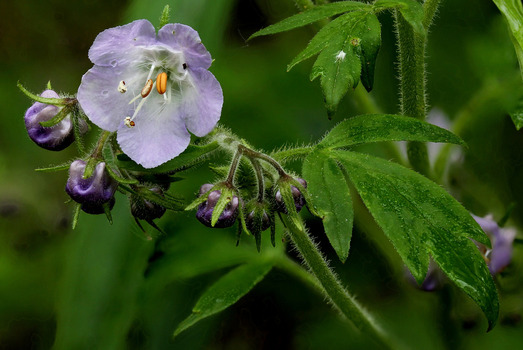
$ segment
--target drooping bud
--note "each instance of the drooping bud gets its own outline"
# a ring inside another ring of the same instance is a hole
[[[291,191],[294,201],[297,213],[302,209],[306,202],[304,197],[300,190],[295,186],[291,186]],[[280,190],[278,190],[275,196],[275,209],[282,213],[289,214],[285,206]],[[305,188],[307,188],[307,183],[304,179],[300,178],[295,179]]]
[[[105,168],[105,163],[101,162],[97,164],[91,176],[87,179],[83,179],[86,166],[86,162],[82,160],[76,160],[71,165],[69,171],[69,177],[65,189],[71,198],[76,202],[81,204],[81,209],[86,212],[92,214],[100,214],[105,212],[104,205],[110,208],[114,205],[114,196],[118,183],[113,179],[109,175]]]
[[[239,213],[240,199],[234,194],[226,205],[214,226],[212,224],[212,219],[213,213],[222,195],[222,190],[214,190],[208,194],[206,201],[199,205],[196,216],[199,221],[208,227],[223,228],[229,227],[233,225]],[[213,185],[209,184],[203,184],[201,187],[199,192],[201,196],[213,188]]]
[[[131,212],[134,217],[138,219],[144,220],[148,222],[158,218],[162,217],[166,211],[166,208],[158,204],[145,199],[139,195],[132,194],[130,202],[131,208]],[[163,196],[163,190],[158,186],[147,189],[143,188],[143,191],[150,191],[160,196]]]
[[[39,122],[49,121],[61,111],[62,107],[36,102],[26,111],[24,118],[26,129],[31,140],[41,147],[48,150],[57,151],[63,150],[71,144],[74,140],[73,124],[70,115],[66,116],[65,118],[55,125],[50,127],[42,127]],[[59,98],[59,96],[54,90],[45,90],[40,96],[48,98]],[[78,121],[83,124],[80,129],[87,130],[87,124],[82,120]]]
[[[266,211],[263,210],[261,213],[261,225],[256,223],[255,217],[256,217],[258,213],[254,210],[251,210],[248,215],[247,213],[246,221],[246,225],[247,229],[251,232],[256,231],[264,231],[266,230],[271,226],[271,222],[269,216]]]

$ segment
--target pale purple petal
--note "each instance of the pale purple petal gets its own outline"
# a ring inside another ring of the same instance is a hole
[[[167,105],[165,109],[156,113],[146,109],[147,107],[137,115],[135,120],[136,124],[133,128],[129,128],[123,125],[119,128],[117,135],[117,139],[122,151],[137,163],[147,168],[152,168],[160,165],[175,157],[184,151],[187,147],[190,141],[190,135],[185,127],[183,119],[178,115],[175,106],[171,105]]]
[[[516,234],[516,230],[506,229],[499,229],[494,235],[494,240],[492,252],[491,252],[489,268],[492,274],[495,274],[501,272],[511,262],[513,246],[513,242],[515,238]]]
[[[108,66],[115,67],[127,64],[128,58],[131,52],[138,46],[154,45],[156,41],[156,34],[154,26],[148,20],[137,20],[129,24],[105,30],[98,35],[95,40],[89,51],[89,59],[95,64],[101,66]]]
[[[502,271],[505,267],[509,265],[512,257],[513,243],[516,235],[516,231],[512,229],[508,229],[500,228],[490,215],[483,218],[473,215],[472,216],[476,221],[487,234],[491,240],[492,244],[492,249],[487,253],[489,261],[488,265],[492,276]]]
[[[112,132],[116,131],[125,117],[133,114],[134,109],[134,105],[128,102],[140,92],[145,80],[145,73],[137,74],[132,68],[93,66],[82,78],[77,97],[80,104],[85,113],[94,124],[103,129]],[[118,86],[121,80],[124,80],[129,89],[126,93],[119,93]]]
[[[188,129],[194,134],[199,137],[205,136],[213,129],[220,118],[223,101],[223,93],[220,85],[212,73],[203,69],[190,70],[193,87],[187,91],[182,91],[182,112],[185,117],[185,122]]]
[[[170,47],[183,51],[188,67],[208,69],[212,63],[212,59],[210,54],[202,43],[200,38],[197,32],[189,26],[181,24],[167,24],[158,31],[158,41]]]

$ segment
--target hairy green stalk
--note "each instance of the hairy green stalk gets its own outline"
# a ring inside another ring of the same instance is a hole
[[[425,120],[427,109],[426,78],[425,65],[425,51],[427,39],[427,34],[423,35],[415,32],[408,22],[404,19],[399,10],[395,10],[396,31],[398,43],[399,76],[400,84],[400,110],[401,114],[421,120]],[[425,176],[433,178],[428,158],[427,148],[425,143],[417,142],[409,142],[407,145],[407,152],[409,161],[414,169]],[[440,2],[440,0],[426,0],[423,5],[424,12],[423,25],[427,32],[431,24]]]
[[[426,36],[420,34],[415,32],[408,22],[404,19],[399,10],[395,10],[396,31],[398,44],[400,103],[400,113],[406,116],[412,117],[421,120],[425,120],[427,107],[426,102],[425,53]],[[431,177],[427,148],[426,144],[421,142],[408,142],[407,147],[407,153],[409,161],[414,169],[425,176]]]
[[[333,305],[349,320],[361,331],[363,332],[384,348],[398,348],[397,344],[394,344],[392,339],[379,327],[377,323],[356,301],[346,290],[330,268],[322,255],[307,233],[302,221],[297,215],[289,216],[283,214],[282,219],[288,230],[291,239],[298,250],[309,269],[319,282],[324,290],[326,296]]]

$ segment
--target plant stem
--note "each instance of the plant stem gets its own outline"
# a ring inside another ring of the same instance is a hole
[[[240,144],[239,146],[238,144],[238,151],[242,153],[247,157],[252,158],[257,158],[265,161],[275,168],[277,171],[280,177],[286,177],[287,175],[285,171],[278,162],[269,156],[259,152],[253,150],[245,146]]]
[[[236,153],[234,154],[229,171],[227,178],[225,182],[230,185],[232,186],[234,181],[234,178],[239,162],[242,155],[242,149],[241,151],[239,146],[238,149]]]
[[[426,114],[426,92],[425,69],[425,52],[426,36],[415,32],[408,22],[405,20],[399,10],[395,10],[396,31],[398,44],[398,49],[400,92],[400,110],[401,114],[421,120],[425,120]],[[426,144],[421,142],[409,142],[407,145],[407,152],[409,161],[414,169],[425,176],[430,177],[430,166]]]
[[[328,299],[346,318],[352,321],[354,325],[373,339],[385,348],[398,348],[392,345],[392,341],[365,310],[354,300],[345,289],[332,271],[328,266],[325,260],[307,233],[300,217],[296,214],[295,216],[282,215],[282,219],[288,230],[290,237],[312,273],[318,280],[323,288]]]

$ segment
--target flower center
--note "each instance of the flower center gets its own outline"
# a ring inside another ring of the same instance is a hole
[[[136,124],[134,120],[139,112],[140,111],[151,94],[157,93],[163,96],[165,102],[169,102],[171,98],[172,82],[185,80],[188,73],[187,70],[187,63],[182,63],[183,72],[177,74],[172,72],[171,73],[171,80],[166,72],[162,71],[158,73],[154,81],[151,79],[156,68],[156,64],[152,64],[144,86],[139,94],[128,103],[132,104],[141,98],[141,99],[134,111],[133,116],[126,116],[123,124],[130,128],[134,127]],[[120,93],[127,93],[127,86],[124,80],[121,80],[117,88]],[[153,86],[156,85],[156,92],[153,92]]]

